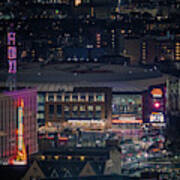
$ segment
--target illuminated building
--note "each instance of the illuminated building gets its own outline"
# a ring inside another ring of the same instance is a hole
[[[175,44],[175,59],[176,61],[180,61],[180,41],[176,41]]]
[[[162,125],[166,123],[166,94],[165,87],[164,85],[160,85],[158,86],[153,86],[149,87],[149,89],[144,95],[143,101],[143,105],[144,111],[143,110],[144,122],[147,123],[158,124]]]
[[[2,132],[4,132],[4,136],[1,137],[0,142],[0,158],[3,163],[18,164],[22,164],[26,163],[27,157],[27,153],[32,154],[37,152],[37,140],[36,117],[36,98],[37,94],[35,89],[20,89],[19,90],[11,91],[3,90],[0,94],[0,127]]]
[[[96,17],[98,19],[105,19],[110,18],[111,13],[114,6],[116,6],[116,2],[115,2],[111,0],[98,0],[100,1],[92,0],[74,0],[74,11],[75,15],[89,15],[91,17]]]
[[[102,68],[97,64],[89,64],[85,66],[81,64],[70,64],[66,64],[65,67],[71,67],[69,70],[61,66],[48,65],[45,69],[37,67],[27,72],[23,70],[17,74],[19,80],[17,83],[18,86],[32,87],[36,87],[38,92],[37,99],[37,120],[39,126],[50,125],[61,128],[61,124],[69,122],[70,123],[90,124],[90,122],[95,123],[103,121],[111,126],[111,123],[114,115],[123,115],[120,120],[130,119],[133,121],[144,120],[144,116],[142,114],[143,108],[142,97],[142,93],[148,90],[149,86],[154,85],[161,84],[166,82],[166,76],[162,76],[158,71],[152,70],[145,70],[141,68],[134,68],[123,66],[116,64],[104,64]],[[0,78],[2,82],[0,86],[6,82],[2,78],[6,76],[1,76]],[[128,113],[134,115],[129,118]],[[119,102],[122,98],[123,102]],[[118,100],[116,103],[116,97]]]
[[[105,123],[105,119],[110,122],[111,120],[111,89],[109,88],[105,88],[97,87],[95,88],[91,87],[87,88],[83,87],[85,88],[75,88],[73,92],[49,92],[45,94],[45,118],[46,124],[54,124],[55,127],[65,122],[66,122],[70,125],[75,126],[87,126],[91,128],[89,123],[91,122],[91,125],[95,124],[96,127],[100,126],[104,126],[99,128],[100,129],[104,128]]]

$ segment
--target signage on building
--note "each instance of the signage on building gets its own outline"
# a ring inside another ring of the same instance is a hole
[[[150,116],[150,122],[155,123],[155,122],[160,123],[164,123],[165,120],[164,115],[162,112],[152,112]]]
[[[151,91],[151,96],[152,94],[153,98],[162,98],[163,94],[163,92],[161,88],[153,88]]]
[[[22,151],[23,141],[23,109],[20,105],[20,107],[18,107],[18,150],[21,151]]]
[[[17,55],[16,40],[16,33],[14,32],[8,32],[7,35],[7,56],[9,67],[8,73],[9,72],[11,74],[15,74],[17,70],[17,63],[16,65],[17,61],[16,63]]]

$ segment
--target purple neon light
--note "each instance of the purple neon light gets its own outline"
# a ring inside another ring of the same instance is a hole
[[[15,74],[17,72],[16,61],[17,60],[9,60],[9,71],[8,72],[12,74]]]
[[[8,35],[7,40],[8,38],[8,43],[6,44],[11,45],[15,46],[16,38],[16,33],[14,32],[9,32]]]
[[[16,33],[14,32],[10,32],[8,33],[7,34],[7,42],[8,46],[7,51],[8,49],[7,53],[8,52],[7,56],[9,64],[9,68],[8,72],[11,74],[15,74],[17,71],[17,65],[16,61],[17,55],[17,49],[15,45],[16,43]]]
[[[11,60],[12,59],[16,59],[17,55],[17,50],[15,46],[9,46],[8,49],[8,59]]]

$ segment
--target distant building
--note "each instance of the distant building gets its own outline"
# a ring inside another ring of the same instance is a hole
[[[37,93],[35,89],[18,89],[20,90],[9,91],[5,90],[1,90],[0,97],[0,126],[2,134],[0,141],[0,159],[2,163],[6,163],[17,158],[18,151],[20,151],[26,155],[27,153],[32,154],[38,152],[37,139],[37,132],[36,109],[36,103]]]
[[[119,175],[121,171],[121,153],[119,149],[115,147],[111,149],[105,148],[99,148],[86,148],[66,149],[58,151],[50,151],[35,155],[32,158],[32,163],[30,167],[24,176],[23,180],[29,180],[31,176],[31,178],[56,178],[56,179],[60,178],[87,177],[93,176],[94,177],[104,176]]]

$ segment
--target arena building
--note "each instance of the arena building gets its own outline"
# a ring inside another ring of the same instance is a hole
[[[68,125],[87,126],[93,127],[92,123],[99,128],[106,127],[111,127],[112,123],[117,124],[125,122],[134,123],[142,123],[144,117],[143,113],[144,109],[143,100],[145,91],[148,91],[149,87],[154,85],[165,84],[167,77],[155,69],[157,68],[148,68],[130,67],[118,65],[102,64],[95,63],[93,64],[79,64],[74,63],[74,64],[40,66],[36,64],[32,65],[27,65],[17,72],[17,86],[32,87],[37,88],[38,94],[38,110],[37,117],[39,125],[49,125],[53,127],[59,128],[67,123]],[[1,85],[5,85],[6,73],[4,73],[0,78],[5,82]]]

